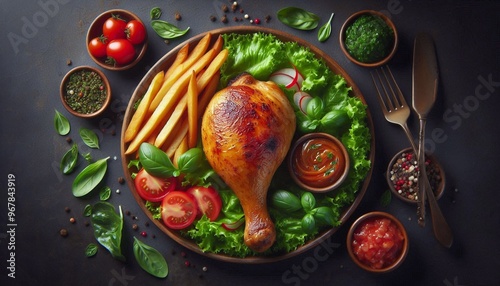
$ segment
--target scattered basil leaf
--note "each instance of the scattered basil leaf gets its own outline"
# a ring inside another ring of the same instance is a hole
[[[123,223],[123,215],[121,205],[119,208],[119,215],[116,213],[113,205],[107,202],[97,202],[92,208],[91,221],[94,231],[94,235],[97,241],[110,252],[113,257],[121,261],[126,261],[121,251],[121,246]]]
[[[89,244],[88,244],[85,250],[85,254],[87,257],[91,257],[96,255],[98,250],[98,246],[96,244],[92,243],[91,243]]]
[[[109,186],[105,186],[107,187],[102,188],[99,194],[100,199],[101,201],[105,201],[109,199],[111,195],[111,188]]]
[[[312,211],[316,204],[316,200],[313,194],[309,192],[306,192],[302,194],[301,199],[301,204],[305,211],[308,212]]]
[[[139,149],[139,159],[141,164],[146,171],[150,174],[154,176],[165,177],[169,177],[173,175],[176,169],[167,154],[160,149],[153,145],[149,143],[142,143]]]
[[[92,213],[92,206],[89,204],[87,204],[84,209],[83,214],[86,217],[90,217]]]
[[[318,32],[318,39],[320,42],[324,42],[325,41],[330,37],[331,33],[331,24],[334,14],[335,13],[332,13],[328,22],[321,26]]]
[[[55,109],[54,124],[55,128],[58,133],[58,134],[63,136],[68,134],[70,131],[70,124],[68,120],[63,114],[56,110]]]
[[[88,163],[92,163],[92,159],[93,160],[91,155],[90,152],[82,155],[84,158]]]
[[[79,131],[79,133],[84,143],[89,147],[95,149],[99,149],[99,140],[97,134],[93,131],[89,129],[83,128],[82,127]]]
[[[73,145],[63,156],[61,161],[60,168],[62,170],[63,174],[70,174],[74,169],[76,167],[79,153],[77,144],[73,144]]]
[[[92,191],[101,181],[106,173],[107,167],[107,160],[110,158],[108,157],[99,160],[89,165],[80,172],[75,179],[72,186],[72,192],[75,197],[81,197],[86,195]]]
[[[133,250],[135,258],[143,270],[156,277],[161,278],[165,278],[168,274],[169,271],[167,263],[164,257],[157,250],[150,246],[144,243],[139,240],[134,236]]]
[[[189,31],[190,27],[187,28],[183,30],[180,29],[176,26],[168,22],[160,20],[153,20],[152,22],[151,20],[151,25],[154,30],[161,38],[166,39],[172,39],[180,37],[184,35]]]
[[[314,218],[313,215],[309,214],[307,214],[302,218],[301,222],[302,228],[306,233],[311,234],[313,233],[316,227],[316,223]]]
[[[299,198],[294,194],[288,191],[284,190],[278,190],[271,195],[271,201],[272,205],[278,209],[288,213],[298,211],[296,210],[302,209],[302,206]]]
[[[161,17],[162,12],[161,8],[157,7],[155,7],[151,9],[150,14],[151,20],[157,19]]]
[[[391,202],[392,198],[392,195],[390,190],[385,190],[380,199],[380,202],[383,207],[384,207],[388,206]]]
[[[192,173],[197,171],[200,167],[202,163],[203,157],[203,153],[202,149],[198,148],[191,148],[180,156],[177,162],[178,168],[180,172],[185,173]]]
[[[277,12],[277,18],[284,24],[290,27],[301,30],[313,30],[318,26],[319,16],[300,8],[296,7],[287,7],[282,9]]]

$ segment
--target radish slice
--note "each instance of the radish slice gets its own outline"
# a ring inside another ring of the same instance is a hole
[[[221,224],[224,229],[231,231],[233,231],[239,228],[245,221],[244,217],[243,217],[238,220],[234,222],[228,223],[223,223]]]
[[[299,73],[297,69],[295,67],[293,68],[285,68],[277,71],[272,74],[271,75],[269,79],[277,84],[279,84],[283,85],[288,89],[292,89],[296,91],[300,91],[302,84],[303,80],[303,76]]]
[[[299,91],[294,94],[293,98],[296,105],[300,110],[302,113],[306,114],[306,108],[308,103],[312,98],[308,93]]]

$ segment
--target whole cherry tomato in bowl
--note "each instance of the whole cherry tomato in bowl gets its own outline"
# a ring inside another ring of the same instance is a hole
[[[135,49],[132,43],[125,39],[116,39],[111,41],[110,41],[107,47],[106,53],[108,58],[107,62],[110,64],[125,65],[133,61],[136,55]]]
[[[136,20],[130,20],[126,25],[125,33],[127,38],[132,44],[137,45],[143,43],[146,37],[146,30],[143,24],[140,22]]]
[[[110,41],[117,39],[121,39],[126,38],[125,30],[126,30],[127,23],[124,19],[123,20],[119,14],[112,14],[104,23],[102,28],[102,32],[104,36],[105,37]]]

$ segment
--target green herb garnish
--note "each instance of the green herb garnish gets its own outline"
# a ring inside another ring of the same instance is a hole
[[[84,143],[89,147],[95,149],[99,149],[99,140],[97,134],[93,131],[89,129],[83,128],[82,127],[79,131],[79,133]]]
[[[277,18],[284,24],[293,28],[301,30],[311,30],[315,29],[318,25],[319,17],[313,13],[307,11],[303,9],[295,7],[287,7],[282,9],[277,12]]]
[[[152,8],[150,12],[150,16],[151,20],[157,19],[161,17],[162,12],[161,8],[157,7],[153,7],[155,8]]]
[[[59,135],[63,135],[61,136],[67,135],[70,131],[70,124],[68,120],[63,114],[56,110],[55,109],[54,124],[55,128]]]
[[[110,252],[113,257],[121,261],[126,261],[121,251],[121,246],[123,223],[123,214],[120,206],[119,209],[119,214],[116,213],[113,205],[106,202],[97,202],[92,208],[91,221],[94,231],[94,235],[97,241]]]
[[[142,242],[135,237],[134,238],[133,249],[134,255],[136,260],[143,270],[156,277],[161,278],[165,278],[168,274],[169,271],[167,262],[166,261],[162,254],[152,247]]]
[[[327,40],[330,37],[331,33],[331,24],[334,14],[335,13],[332,13],[329,19],[329,21],[322,26],[320,28],[318,32],[318,41],[323,42]]]
[[[151,25],[154,30],[161,38],[166,39],[172,39],[180,37],[184,35],[188,32],[190,28],[189,27],[183,30],[180,29],[176,26],[168,22],[160,20],[153,20],[152,22],[151,20]]]
[[[60,168],[62,170],[63,174],[70,174],[74,169],[76,167],[79,153],[77,144],[73,144],[73,145],[63,156],[61,161]]]
[[[108,157],[99,160],[89,165],[78,174],[73,183],[72,188],[73,195],[76,197],[81,197],[86,195],[92,191],[101,181],[106,173],[107,167],[107,160],[110,158]]]

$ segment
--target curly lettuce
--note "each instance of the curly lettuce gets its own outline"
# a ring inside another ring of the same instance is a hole
[[[221,88],[241,73],[248,73],[260,80],[267,80],[272,73],[280,68],[295,66],[304,77],[302,89],[315,96],[320,96],[325,104],[326,111],[339,109],[345,111],[350,120],[350,126],[338,136],[348,151],[351,161],[351,169],[345,183],[337,191],[324,195],[316,195],[317,206],[325,206],[332,209],[334,219],[332,225],[318,224],[314,231],[306,233],[302,228],[301,221],[304,214],[302,210],[292,213],[286,213],[274,208],[269,204],[269,210],[275,224],[277,235],[276,243],[265,253],[258,254],[249,249],[243,242],[244,226],[232,231],[225,229],[222,223],[230,223],[242,218],[243,211],[235,194],[230,190],[219,190],[223,201],[223,209],[217,221],[211,222],[205,217],[197,221],[191,229],[182,233],[195,241],[203,251],[224,254],[236,257],[243,257],[255,255],[275,255],[291,252],[312,239],[325,228],[339,226],[343,209],[354,201],[359,190],[370,169],[371,163],[369,159],[371,135],[367,122],[367,113],[366,106],[359,98],[350,96],[351,89],[343,77],[332,72],[325,62],[308,49],[294,42],[284,42],[278,39],[274,35],[262,33],[252,34],[223,34],[225,48],[229,50],[228,58],[221,69]],[[277,189],[287,189],[299,193],[304,193],[291,180],[285,166],[281,166],[275,175],[269,191],[270,197]],[[285,93],[293,104],[293,94],[284,89]]]

